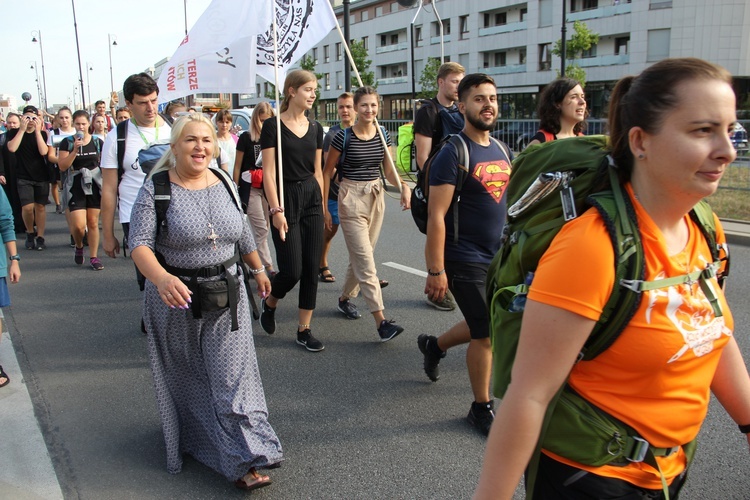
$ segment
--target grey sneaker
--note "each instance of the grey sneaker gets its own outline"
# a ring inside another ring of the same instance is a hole
[[[338,304],[338,310],[343,314],[349,319],[359,319],[361,316],[356,307],[349,299],[343,301],[339,299]]]
[[[424,363],[423,361],[424,370],[430,380],[436,382],[439,378],[439,367],[438,367],[440,360],[446,356],[447,352],[439,350],[437,337],[430,335],[422,334],[418,336],[417,342],[419,350],[424,356]]]
[[[38,236],[36,239],[36,250],[37,250],[41,251],[46,249],[45,241],[44,237]]]
[[[276,308],[271,308],[266,305],[266,299],[262,299],[261,304],[260,324],[264,331],[269,335],[274,333],[276,328],[275,314]]]
[[[485,403],[481,403],[473,402],[467,417],[467,421],[484,435],[486,436],[489,434],[491,426],[494,420],[493,401],[490,401]]]
[[[301,332],[297,332],[297,338],[296,343],[304,347],[309,351],[314,352],[318,352],[324,350],[323,344],[313,336],[310,329],[306,329]]]
[[[444,311],[451,311],[456,308],[456,304],[452,292],[448,291],[442,301],[434,301],[427,297],[427,303],[433,307],[439,310]]]

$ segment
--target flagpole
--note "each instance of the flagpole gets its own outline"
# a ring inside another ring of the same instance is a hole
[[[274,63],[275,97],[277,111],[276,114],[277,141],[276,156],[278,160],[277,177],[276,175],[279,201],[279,206],[283,208],[284,204],[283,176],[282,159],[281,124],[280,112],[279,95],[278,53],[277,25],[276,10],[276,2],[272,0],[272,24]],[[281,237],[283,241],[285,237],[282,231]]]
[[[328,5],[331,13],[336,20],[335,26],[341,38],[343,46],[356,78],[360,87],[364,85],[359,72],[349,48],[349,43],[345,38],[334,12],[329,1],[323,2]],[[393,171],[397,178],[400,178],[400,175],[396,169],[390,150],[387,145],[385,137],[375,116],[375,121],[376,129],[381,141],[385,153],[390,161],[390,164]],[[401,182],[397,187],[401,193]]]

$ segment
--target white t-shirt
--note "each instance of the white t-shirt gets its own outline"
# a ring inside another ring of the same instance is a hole
[[[228,165],[228,171],[231,178],[232,173],[232,165],[229,161],[229,154],[225,151],[223,147],[221,147],[218,162],[216,158],[212,159],[209,165],[212,168],[220,168],[221,165]]]
[[[137,162],[138,151],[147,146],[144,137],[149,144],[155,142],[168,142],[170,138],[170,126],[165,123],[158,127],[138,127],[131,121],[128,125],[123,163],[124,172],[118,188],[119,210],[119,219],[121,223],[129,223],[133,204],[146,176]],[[117,152],[117,134],[114,129],[111,133],[107,134],[102,151],[101,169],[118,169]]]
[[[229,175],[233,178],[233,173],[236,154],[236,144],[233,138],[231,137],[227,140],[223,140],[219,139],[218,142],[221,149],[222,154],[226,152],[228,159],[228,171]]]

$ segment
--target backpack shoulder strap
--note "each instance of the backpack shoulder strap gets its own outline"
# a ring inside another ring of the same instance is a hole
[[[511,163],[511,154],[509,148],[502,142],[495,138],[490,135],[490,141],[496,144],[504,153],[505,154],[509,164]]]
[[[211,172],[213,172],[222,182],[232,198],[236,206],[240,212],[243,212],[242,208],[242,204],[239,195],[234,187],[234,184],[228,173],[221,169],[210,168]]]
[[[124,160],[128,127],[129,120],[124,120],[116,125],[117,143],[118,178],[118,185],[124,173]]]
[[[342,168],[347,152],[350,143],[351,127],[343,129],[344,135],[342,151],[340,155],[336,166],[338,182],[340,183],[342,179]]]
[[[719,263],[717,278],[719,285],[723,288],[725,281],[728,276],[730,267],[729,250],[726,242],[721,243],[717,242],[716,224],[713,211],[706,201],[701,201],[691,210],[690,215],[691,219],[695,222],[706,241],[711,253],[712,259],[715,263]]]
[[[458,241],[459,218],[458,209],[460,200],[461,190],[467,179],[470,162],[468,146],[460,134],[454,134],[449,137],[448,141],[453,145],[456,150],[457,156],[457,175],[452,204],[453,208],[453,243],[457,245]]]
[[[545,142],[551,142],[555,140],[555,135],[550,132],[547,131],[539,128],[539,132],[541,132],[545,138]]]
[[[167,231],[167,213],[171,200],[171,184],[169,178],[169,172],[165,170],[156,173],[152,175],[151,179],[154,185],[154,195],[156,218],[157,235]]]

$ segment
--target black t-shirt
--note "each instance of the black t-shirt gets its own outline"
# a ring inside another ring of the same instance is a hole
[[[237,151],[243,152],[243,158],[240,170],[241,173],[249,170],[256,169],[255,164],[260,153],[261,149],[260,141],[254,142],[251,138],[250,131],[240,134],[236,147]]]
[[[428,156],[433,154],[436,149],[437,144],[442,140],[445,135],[444,129],[441,118],[439,114],[441,110],[445,110],[449,112],[454,119],[462,121],[462,118],[455,103],[449,108],[443,107],[435,97],[429,100],[432,104],[423,102],[420,108],[417,112],[414,122],[414,133],[432,138],[432,149]],[[463,127],[460,127],[452,132],[456,133]]]
[[[11,142],[19,132],[24,134],[18,149],[15,153],[17,175],[18,179],[28,180],[40,182],[46,182],[49,178],[49,174],[45,158],[39,151],[35,134],[36,132],[26,133],[20,129],[15,129],[8,132],[7,142]],[[46,131],[41,131],[42,138],[45,143],[47,142],[47,135]]]
[[[469,174],[460,192],[458,243],[453,245],[453,204],[445,215],[445,260],[452,261],[482,263],[490,263],[499,248],[506,217],[506,190],[511,171],[511,160],[502,148],[492,141],[489,146],[483,146],[472,141],[465,134],[461,133],[469,151]],[[451,184],[456,186],[458,171],[457,167],[458,157],[453,144],[447,143],[440,151],[430,166],[429,177],[430,186]]]
[[[85,168],[90,170],[94,170],[99,167],[101,159],[101,150],[104,142],[98,138],[92,136],[88,144],[84,144],[74,160],[71,168],[76,171]],[[65,151],[72,152],[73,142],[73,137],[67,137],[60,142],[60,151]]]
[[[296,135],[281,121],[281,139],[283,151],[283,182],[294,182],[305,181],[314,175],[316,155],[322,154],[318,150],[322,150],[323,144],[323,130],[321,125],[313,120],[309,120],[308,132],[301,138]],[[277,129],[275,119],[268,119],[263,124],[260,141],[262,149],[276,148],[277,141],[276,137]],[[276,161],[278,170],[278,154],[276,154]]]

